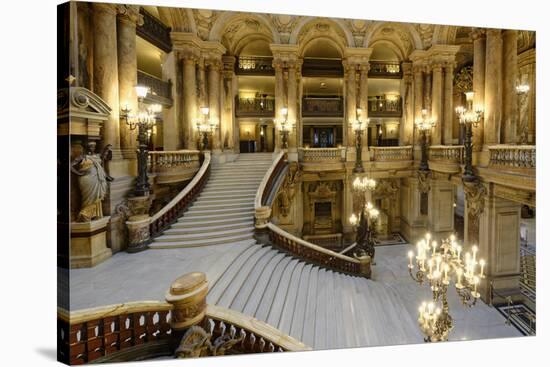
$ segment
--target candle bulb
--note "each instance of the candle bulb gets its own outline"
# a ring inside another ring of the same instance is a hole
[[[457,258],[460,262],[460,257],[462,249],[462,247],[461,246],[457,246],[456,248],[457,252]]]
[[[472,248],[473,257],[471,258],[473,259],[472,261],[475,265],[476,259],[476,254],[478,250],[477,246],[474,245]]]
[[[435,241],[433,241],[432,244],[432,250],[433,248],[432,254],[435,255],[436,250],[437,246],[437,242]]]
[[[484,278],[484,272],[485,260],[481,259],[480,260],[480,278]]]
[[[447,264],[445,264],[444,269],[444,279],[445,283],[449,284],[448,283],[448,277],[449,265]]]
[[[413,269],[413,265],[412,260],[414,255],[413,251],[409,251],[408,253],[409,261],[409,268]]]
[[[456,287],[460,289],[461,288],[462,288],[461,280],[463,273],[462,269],[458,268],[456,272],[457,276],[457,280]]]

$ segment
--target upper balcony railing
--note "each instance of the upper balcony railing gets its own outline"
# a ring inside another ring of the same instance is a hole
[[[302,162],[326,162],[324,163],[333,162],[340,162],[345,161],[345,148],[299,148],[299,160]]]
[[[536,169],[536,146],[532,145],[496,145],[489,147],[489,167],[500,168],[527,169]]]
[[[402,117],[402,99],[399,95],[399,97],[388,99],[390,98],[369,98],[368,103],[368,117]]]
[[[149,172],[156,175],[156,183],[161,184],[172,184],[189,180],[192,178],[199,169],[200,165],[200,152],[192,150],[181,150],[179,151],[151,151],[148,155],[148,168]]]
[[[383,162],[394,161],[409,161],[413,160],[413,150],[412,146],[381,147],[374,147],[372,146],[369,148],[371,152],[371,157],[373,161]]]
[[[236,110],[236,117],[275,117],[275,101],[272,96],[251,98],[240,98],[237,96],[235,100]]]
[[[402,78],[402,70],[400,62],[384,61],[370,61],[370,66],[368,74],[368,78],[383,78],[398,79]]]
[[[449,163],[463,164],[464,147],[462,145],[454,146],[437,145],[429,146],[429,157],[428,155],[430,161],[439,161]]]
[[[142,71],[138,70],[137,74],[138,84],[146,86],[150,88],[149,92],[146,98],[151,100],[156,103],[160,103],[166,105],[172,105],[172,85],[171,81],[165,81]]]
[[[274,75],[274,70],[272,65],[273,59],[272,57],[246,56],[239,56],[235,65],[235,73],[239,75]]]
[[[146,40],[164,51],[168,53],[172,51],[172,44],[170,34],[171,28],[166,26],[159,20],[142,8],[141,7],[140,12],[143,16],[143,24],[136,27],[136,32],[138,36]]]
[[[302,103],[302,117],[343,117],[343,98],[339,97],[304,97]]]

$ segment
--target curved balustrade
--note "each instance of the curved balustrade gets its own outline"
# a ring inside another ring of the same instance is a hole
[[[179,343],[183,333],[173,333],[171,322],[174,305],[168,302],[150,301],[141,301],[99,307],[71,312],[58,308],[58,352],[62,360],[72,365],[94,362],[111,362],[148,359],[174,355],[173,347]],[[238,343],[232,347],[230,354],[296,351],[311,350],[306,345],[264,322],[232,310],[207,304],[204,318],[195,323],[203,327],[214,341],[218,337],[239,339]]]
[[[299,160],[303,162],[340,162],[345,161],[345,148],[299,148]]]
[[[413,150],[412,146],[398,146],[394,147],[370,147],[371,155],[373,161],[385,162],[388,161],[408,161],[413,160]]]
[[[199,168],[200,152],[196,150],[181,150],[177,151],[150,151],[148,157],[148,171],[152,174],[156,175],[156,184],[169,184],[186,181],[192,178]]]
[[[151,217],[150,226],[150,236],[153,237],[159,234],[168,226],[180,217],[189,205],[197,196],[201,191],[208,179],[210,174],[211,160],[210,152],[204,152],[204,160],[198,172],[184,189],[165,206],[159,211]]]
[[[278,176],[284,167],[285,163],[285,152],[281,150],[275,158],[271,166],[264,176],[260,184],[256,193],[255,199],[256,223],[256,227],[259,228],[264,225],[269,218],[271,212],[270,208],[264,206],[270,191],[272,190],[273,182]]]
[[[453,146],[438,145],[434,146],[429,147],[428,159],[431,161],[441,161],[453,163],[462,164],[463,162],[464,150],[464,146],[461,145],[457,146]]]
[[[489,147],[489,167],[502,167],[511,168],[532,169],[536,169],[536,146],[532,145],[498,145]]]
[[[269,236],[271,243],[280,248],[287,251],[291,254],[332,270],[357,275],[370,277],[370,257],[360,260],[346,256],[311,243],[290,234],[272,223],[267,223],[266,226],[269,232]]]

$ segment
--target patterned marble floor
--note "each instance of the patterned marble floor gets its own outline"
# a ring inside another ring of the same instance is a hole
[[[409,245],[378,246],[372,280],[344,275],[305,265],[269,247],[262,247],[250,241],[204,247],[163,250],[150,250],[136,254],[119,253],[104,263],[90,269],[70,270],[70,300],[59,294],[75,310],[109,304],[141,300],[163,300],[165,291],[175,278],[190,271],[202,271],[206,273],[210,284],[209,302],[231,308],[266,321],[317,349],[345,347],[421,343],[422,337],[416,324],[417,309],[421,301],[430,297],[427,286],[420,286],[410,279],[406,265]],[[450,292],[451,314],[455,321],[455,327],[451,334],[451,340],[465,340],[522,336],[515,328],[505,324],[505,318],[495,309],[481,302],[471,309],[463,307],[454,292]],[[288,273],[290,267],[300,269],[298,278]]]

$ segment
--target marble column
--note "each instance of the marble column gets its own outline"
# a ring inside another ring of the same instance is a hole
[[[443,77],[442,73],[443,69],[441,64],[438,63],[433,65],[432,69],[433,75],[432,84],[431,117],[437,122],[432,132],[431,141],[433,145],[440,145],[442,142],[442,133],[444,121],[443,117],[442,108],[442,97]]]
[[[454,64],[447,64],[444,69],[445,73],[444,86],[444,104],[443,127],[443,144],[448,145],[453,145],[453,123],[455,112],[453,106],[453,94]]]
[[[111,144],[113,151],[113,159],[121,159],[120,148],[119,95],[118,76],[117,44],[116,27],[116,20],[117,10],[116,5],[104,3],[93,3],[92,8],[93,14],[92,19],[93,23],[94,49],[94,67],[93,78],[94,92],[106,102],[112,110],[110,115],[103,125],[103,145]]]
[[[197,149],[197,137],[195,123],[198,111],[197,104],[197,95],[196,66],[197,58],[193,55],[189,54],[184,56],[183,63],[183,94],[184,118],[183,123],[184,127],[183,130],[185,134],[187,149]]]
[[[486,279],[482,280],[481,294],[483,300],[488,301],[489,285],[492,281],[494,289],[498,292],[504,290],[516,289],[519,295],[520,263],[520,236],[521,204],[497,197],[492,194],[490,189],[484,205],[484,210],[479,219],[479,257],[487,260],[486,272]]]
[[[222,65],[220,60],[217,59],[213,60],[208,60],[207,64],[208,70],[208,97],[210,116],[210,120],[217,125],[218,128],[212,133],[212,148],[214,152],[221,152],[221,130],[220,107],[220,73]]]
[[[162,74],[163,80],[172,80],[171,93],[174,104],[170,107],[164,107],[162,111],[163,138],[162,145],[165,150],[176,150],[184,148],[183,138],[186,134],[183,130],[183,125],[181,124],[182,104],[182,94],[183,88],[181,74],[178,78],[178,73],[182,73],[181,68],[180,59],[178,51],[174,50],[165,56],[162,62]]]
[[[275,70],[275,120],[277,121],[282,118],[281,111],[282,108],[286,107],[285,95],[284,90],[283,65],[281,61],[277,61],[273,60],[273,66]],[[275,147],[275,151],[279,151],[281,149],[282,145],[280,134],[276,124],[274,141]]]
[[[424,77],[424,88],[423,92],[424,100],[423,104],[425,109],[427,109],[431,114],[432,104],[432,73],[431,66],[425,66]],[[438,123],[440,123],[439,120]]]
[[[117,33],[118,59],[118,69],[119,99],[121,107],[130,109],[133,113],[137,113],[139,107],[135,87],[138,83],[137,78],[136,32],[136,25],[144,23],[142,17],[139,13],[139,6],[131,5],[120,5],[118,8],[119,11]],[[137,130],[131,130],[125,120],[120,119],[120,137],[122,153],[125,158],[136,159],[137,135]]]
[[[293,122],[293,129],[290,131],[288,139],[288,147],[289,153],[296,153],[297,149],[297,134],[301,127],[301,124],[298,117],[297,104],[297,65],[293,63],[288,66],[288,85],[287,83],[288,90],[287,95],[288,117],[288,121]]]
[[[419,118],[422,114],[422,110],[424,107],[424,78],[423,74],[424,68],[420,65],[413,65],[414,83],[414,119]]]
[[[485,94],[485,70],[486,44],[485,31],[480,29],[475,29],[471,34],[474,49],[473,54],[473,80],[474,102],[474,106],[484,106]],[[483,145],[484,123],[480,123],[478,126],[473,128],[473,151],[480,151]],[[465,100],[464,96],[460,97]]]
[[[359,107],[362,111],[362,115],[357,117],[362,119],[363,122],[366,123],[368,116],[368,72],[370,67],[368,62],[359,65],[359,70],[360,74],[359,77]],[[368,159],[368,137],[364,132],[363,136],[362,147],[362,160]]]
[[[485,145],[500,144],[500,134],[502,115],[501,116],[502,106],[502,52],[503,46],[502,35],[502,31],[497,29],[487,29],[486,54],[485,85],[484,141]]]
[[[234,112],[235,96],[233,92],[233,82],[235,78],[234,72],[234,68],[236,60],[234,56],[223,56],[223,80],[222,99],[223,101],[222,106],[221,135],[224,149],[235,151],[238,144],[238,136],[235,141],[235,130],[238,134],[238,126],[235,126],[236,121]]]
[[[402,63],[403,75],[401,93],[403,100],[403,117],[401,120],[399,141],[401,145],[411,145],[412,141],[414,126],[414,104],[413,81],[412,64],[409,62]]]
[[[347,68],[346,77],[346,120],[342,131],[345,131],[343,144],[349,147],[354,147],[355,143],[354,136],[351,130],[351,124],[357,119],[356,113],[357,108],[356,89],[357,91],[356,82],[356,64],[348,64],[344,66]]]
[[[503,99],[503,127],[501,131],[501,142],[508,144],[517,142],[518,115],[517,110],[517,96],[515,88],[516,87],[518,70],[517,39],[517,30],[505,30],[503,33],[503,83],[502,87]]]
[[[196,65],[196,73],[197,71],[196,81],[198,88],[198,108],[204,107],[208,107],[208,97],[206,89],[207,89],[206,84],[207,84],[206,77],[206,67],[204,57],[200,57],[197,61]]]

